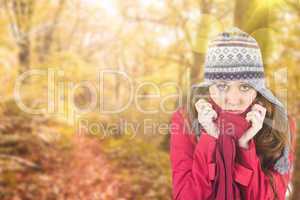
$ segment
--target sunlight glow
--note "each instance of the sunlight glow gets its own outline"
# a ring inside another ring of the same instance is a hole
[[[286,5],[286,4],[285,0],[263,0],[258,3],[264,6],[271,7],[279,6],[280,7]]]
[[[145,7],[149,7],[152,6],[156,8],[161,9],[165,7],[165,2],[161,0],[154,0],[156,1],[152,0],[140,0],[139,2],[141,6]]]
[[[113,0],[100,0],[102,1],[98,0],[80,0],[84,3],[94,7],[100,6],[102,8],[106,11],[106,13],[112,16],[116,16],[118,15],[118,11],[115,5],[115,1]]]
[[[177,36],[175,31],[176,30],[172,30],[168,31],[169,32],[163,34],[157,38],[157,41],[159,45],[163,48],[167,48],[168,47],[176,42],[176,40],[180,39],[185,36],[183,36],[183,32],[178,32],[177,34],[178,34]]]

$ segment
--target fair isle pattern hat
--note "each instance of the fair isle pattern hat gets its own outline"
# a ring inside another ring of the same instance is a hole
[[[240,80],[252,86],[258,92],[268,100],[275,106],[275,114],[283,115],[287,120],[287,111],[284,106],[273,94],[266,86],[262,56],[260,48],[258,44],[254,38],[245,32],[236,27],[233,27],[219,34],[209,42],[204,65],[204,81],[200,83],[192,85],[192,88],[204,87],[208,87],[213,84],[217,80]],[[275,163],[274,169],[283,174],[289,170],[290,164],[288,159],[289,145],[287,145],[284,150],[280,158]],[[265,118],[264,123],[272,123]],[[290,133],[288,132],[289,141],[291,139]]]

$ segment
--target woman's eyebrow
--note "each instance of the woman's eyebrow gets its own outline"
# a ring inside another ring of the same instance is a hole
[[[215,82],[215,84],[228,84],[228,82],[224,81],[217,81],[219,82]]]
[[[249,85],[247,82],[240,82],[240,85],[244,84]]]

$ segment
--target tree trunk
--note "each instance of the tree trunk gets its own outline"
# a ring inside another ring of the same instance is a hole
[[[31,44],[30,40],[31,20],[33,15],[33,11],[35,2],[34,0],[26,0],[28,1],[20,0],[15,0],[7,1],[9,0],[4,0],[3,3],[5,7],[5,10],[9,19],[13,35],[14,35],[16,42],[17,45],[19,49],[18,54],[18,60],[20,65],[19,72],[22,73],[30,69]]]
[[[22,41],[18,42],[19,51],[18,54],[18,58],[20,66],[19,73],[21,74],[25,72],[30,69],[30,54],[31,56],[30,49],[31,45],[30,44],[30,40],[28,36],[29,35],[23,37]]]
[[[37,48],[38,58],[40,62],[46,61],[45,60],[49,53],[50,52],[53,40],[53,37],[57,26],[61,15],[63,10],[64,10],[65,2],[67,1],[63,0],[60,0],[59,3],[58,7],[55,12],[53,19],[49,27],[50,28],[46,28],[46,31],[41,39],[41,43]]]
[[[200,80],[204,78],[202,77],[201,76],[201,69],[203,72],[203,66],[205,58],[206,49],[207,47],[208,37],[211,27],[210,19],[205,16],[209,16],[211,8],[211,2],[202,1],[201,8],[201,12],[203,15],[203,17],[201,21],[197,31],[196,46],[197,51],[193,51],[193,63],[190,76],[191,84],[194,84],[200,82]]]

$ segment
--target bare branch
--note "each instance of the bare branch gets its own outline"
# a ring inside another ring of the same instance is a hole
[[[26,166],[27,167],[39,170],[42,168],[40,166],[32,162],[22,158],[15,156],[3,154],[0,154],[0,158],[4,159],[8,159],[18,162],[18,163]]]

